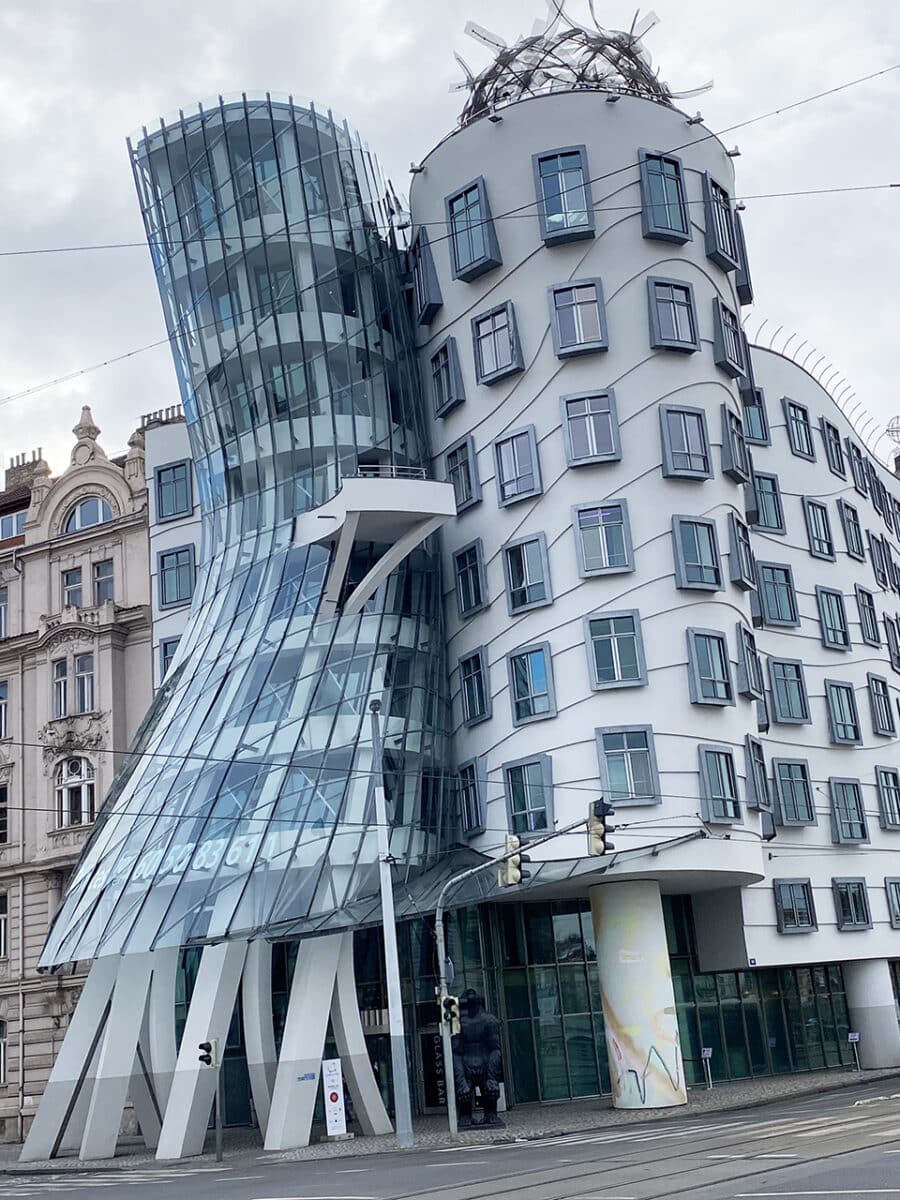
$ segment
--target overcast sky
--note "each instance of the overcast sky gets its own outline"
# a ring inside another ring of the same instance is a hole
[[[463,98],[447,89],[459,76],[454,49],[477,70],[487,63],[487,51],[462,33],[468,17],[511,40],[545,12],[544,0],[489,0],[461,5],[447,0],[136,0],[0,0],[0,251],[143,239],[124,137],[157,116],[222,92],[264,89],[313,98],[345,115],[366,137],[399,188],[406,191],[410,159],[420,159],[454,124]],[[780,325],[819,348],[841,370],[880,425],[900,410],[897,363],[900,192],[895,191],[748,200],[745,220],[757,299],[746,324],[751,333],[767,318],[763,341]],[[719,0],[653,0],[661,21],[647,42],[662,76],[677,91],[714,79],[713,91],[683,106],[700,110],[713,131],[900,62],[900,6],[896,0],[756,0],[751,4],[724,4]],[[143,248],[0,258],[0,398],[116,356],[166,336],[147,250]],[[900,182],[900,77],[900,71],[724,137],[743,152],[736,164],[739,195]],[[169,349],[165,345],[0,407],[0,453],[4,457],[42,445],[54,471],[64,467],[81,404],[90,403],[108,453],[121,451],[142,413],[179,401]],[[596,0],[597,17],[610,29],[630,27],[635,3]],[[587,18],[587,0],[569,0],[572,15]]]

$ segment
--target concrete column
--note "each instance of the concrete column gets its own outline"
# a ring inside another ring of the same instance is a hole
[[[146,1045],[149,1052],[149,1066],[152,1074],[154,1089],[160,1109],[164,1111],[167,1103],[177,1060],[177,1050],[175,1024],[175,1009],[176,981],[181,950],[177,947],[166,947],[152,952],[152,975],[149,1006],[147,1016]]]
[[[358,1122],[365,1135],[387,1134],[393,1130],[383,1102],[367,1050],[357,997],[353,951],[353,932],[349,931],[340,935],[341,946],[331,1010],[332,1031]]]
[[[900,1065],[900,1029],[889,964],[884,958],[843,963],[843,970],[851,1029],[860,1033],[858,1049],[861,1066],[865,1068],[894,1067]]]
[[[590,892],[605,1029],[614,1106],[618,1108],[656,1108],[682,1105],[687,1101],[682,1058],[659,885],[653,881],[628,881],[595,886]]]
[[[264,1139],[266,1135],[277,1063],[272,1005],[271,971],[272,967],[272,944],[264,939],[257,939],[249,944],[242,984],[242,1008],[247,1065],[253,1101],[258,1124]]]

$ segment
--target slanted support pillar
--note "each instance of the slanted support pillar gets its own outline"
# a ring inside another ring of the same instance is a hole
[[[861,1066],[866,1069],[900,1066],[900,1039],[890,967],[886,958],[844,962],[843,971],[851,1029],[859,1034],[858,1052]]]
[[[342,933],[331,1011],[332,1030],[357,1119],[364,1135],[378,1135],[391,1133],[392,1126],[381,1096],[366,1046],[357,996],[353,952],[353,932]]]
[[[277,1063],[272,1006],[272,944],[262,938],[249,943],[242,984],[242,1006],[247,1064],[252,1096],[258,1124],[264,1139],[266,1135],[275,1080]]]

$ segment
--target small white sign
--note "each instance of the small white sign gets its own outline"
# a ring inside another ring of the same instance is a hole
[[[701,1060],[711,1060],[713,1052],[713,1048],[709,1047],[701,1047]]]
[[[347,1133],[345,1108],[344,1103],[341,1059],[322,1060],[322,1072],[326,1127],[327,1136],[342,1135]]]
[[[859,1032],[848,1032],[848,1042],[852,1044],[859,1042],[860,1038]]]

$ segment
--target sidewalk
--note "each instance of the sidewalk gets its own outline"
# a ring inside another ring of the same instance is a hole
[[[547,1105],[525,1104],[502,1116],[506,1126],[462,1131],[456,1141],[450,1138],[445,1117],[419,1117],[414,1123],[415,1149],[439,1149],[460,1144],[472,1145],[533,1139],[665,1119],[676,1119],[757,1106],[885,1080],[885,1095],[900,1091],[900,1069],[854,1072],[843,1067],[819,1072],[761,1078],[718,1084],[711,1090],[691,1088],[687,1105],[670,1109],[614,1110],[609,1097]],[[154,1166],[173,1168],[174,1163],[158,1163],[138,1138],[120,1141],[115,1160],[84,1162],[70,1155],[44,1163],[17,1164],[19,1145],[0,1145],[0,1175],[93,1170],[115,1171]],[[304,1148],[270,1154],[271,1161],[287,1162],[360,1156],[397,1151],[393,1135],[374,1137],[357,1136],[352,1142],[316,1143]],[[259,1130],[239,1129],[225,1131],[224,1159],[236,1165],[240,1160],[258,1161],[263,1153]],[[213,1141],[210,1133],[204,1154],[188,1160],[194,1165],[214,1160]]]

